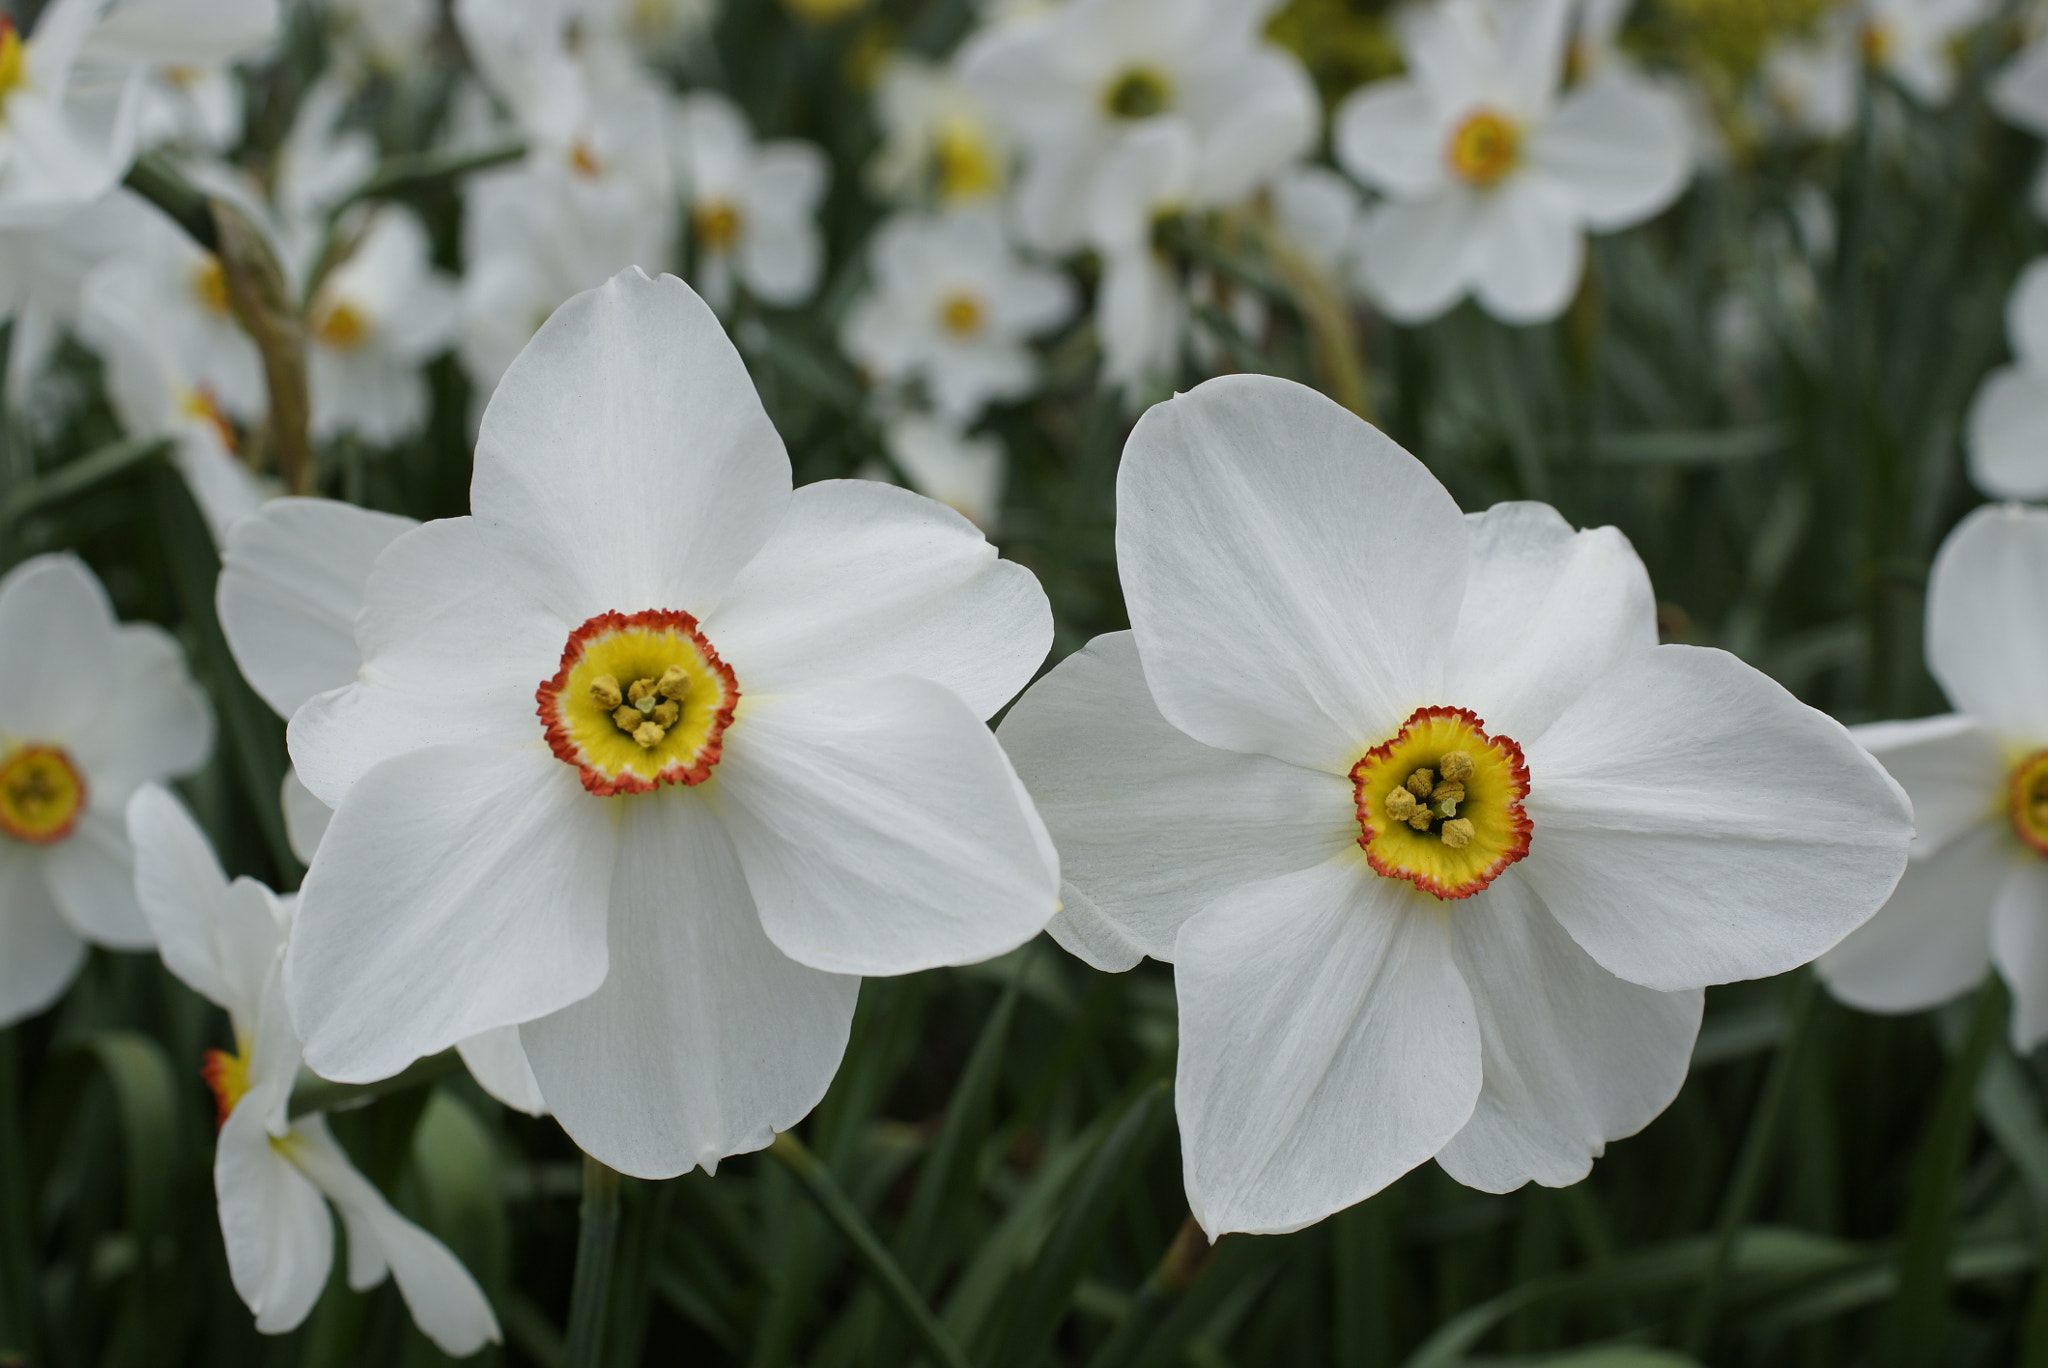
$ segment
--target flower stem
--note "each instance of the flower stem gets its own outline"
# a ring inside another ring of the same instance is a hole
[[[972,1368],[962,1349],[932,1311],[854,1205],[814,1154],[791,1131],[778,1134],[768,1150],[800,1183],[825,1216],[838,1229],[889,1300],[910,1325],[930,1356],[945,1368]]]
[[[579,1221],[579,1237],[564,1358],[565,1368],[598,1368],[601,1362],[619,1224],[619,1174],[587,1154],[583,1160],[583,1185]]]

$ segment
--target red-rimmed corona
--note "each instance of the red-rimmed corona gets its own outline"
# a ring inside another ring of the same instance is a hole
[[[2037,853],[2048,856],[2048,749],[2033,751],[2012,768],[2007,790],[2007,802],[2012,829],[2022,842]]]
[[[628,615],[610,611],[588,619],[570,635],[557,673],[537,689],[538,712],[554,755],[578,769],[584,789],[598,796],[647,793],[663,785],[695,786],[709,778],[721,755],[723,735],[740,697],[736,678],[686,611],[650,610]]]
[[[88,792],[85,778],[64,750],[51,745],[22,745],[0,756],[0,833],[35,845],[54,845],[69,837],[86,809]]]
[[[1367,752],[1350,771],[1360,833],[1358,841],[1375,873],[1408,881],[1441,900],[1465,900],[1488,886],[1500,873],[1529,853],[1532,824],[1521,805],[1529,790],[1529,775],[1520,745],[1506,737],[1488,735],[1483,720],[1466,708],[1438,706],[1418,708],[1391,739]]]

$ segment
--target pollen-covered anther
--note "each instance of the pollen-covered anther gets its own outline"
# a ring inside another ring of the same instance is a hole
[[[607,612],[589,620],[570,637],[558,674],[541,685],[536,696],[551,750],[578,769],[585,789],[601,796],[648,792],[664,784],[694,785],[708,778],[721,753],[723,731],[731,721],[739,695],[734,677],[687,612],[656,610],[629,615]]]
[[[1450,848],[1462,850],[1470,845],[1476,833],[1476,828],[1470,820],[1456,819],[1445,822],[1440,833],[1443,843]]]
[[[592,681],[589,688],[590,697],[599,707],[609,711],[615,710],[624,702],[624,696],[617,679],[610,675],[603,675]]]
[[[1418,708],[1394,738],[1368,752],[1351,770],[1362,846],[1372,868],[1383,876],[1402,879],[1442,900],[1469,898],[1527,852],[1531,825],[1520,804],[1529,784],[1520,748],[1508,738],[1488,736],[1480,719],[1465,708]]]

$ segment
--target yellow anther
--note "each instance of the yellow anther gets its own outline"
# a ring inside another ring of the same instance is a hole
[[[1443,755],[1439,762],[1439,772],[1443,780],[1452,783],[1461,784],[1474,772],[1474,762],[1469,753],[1462,751],[1452,751]]]
[[[1415,795],[1404,786],[1391,791],[1387,797],[1385,804],[1389,817],[1396,821],[1407,821],[1413,817],[1418,805]]]
[[[637,708],[630,705],[622,705],[612,712],[612,720],[619,729],[630,734],[636,731],[646,719],[640,713]]]
[[[737,207],[726,201],[712,201],[699,206],[693,211],[692,220],[701,250],[709,252],[724,252],[735,246],[741,230],[741,217]]]
[[[600,707],[608,711],[617,710],[623,701],[623,694],[615,676],[605,674],[592,681],[589,687],[590,698]]]
[[[632,734],[633,740],[644,749],[651,749],[660,743],[666,735],[666,729],[652,721],[643,721]]]
[[[1435,776],[1429,768],[1419,768],[1411,773],[1404,786],[1418,799],[1428,799],[1435,788]]]
[[[678,703],[672,701],[664,700],[653,707],[649,715],[653,721],[665,729],[672,728],[680,717],[682,709]]]
[[[1407,824],[1416,831],[1428,831],[1434,818],[1432,813],[1426,808],[1418,808],[1412,817],[1407,820]]]
[[[372,325],[365,315],[347,300],[336,301],[329,307],[317,311],[313,329],[315,336],[324,344],[337,350],[348,351],[361,346],[369,337]]]
[[[1474,824],[1466,819],[1456,819],[1444,822],[1440,833],[1443,843],[1453,849],[1462,849],[1471,843],[1475,834]]]
[[[662,698],[679,702],[686,697],[689,690],[689,674],[680,666],[671,665],[664,672],[655,686],[655,690]]]
[[[633,681],[626,691],[627,700],[636,706],[655,695],[655,681],[649,678],[640,678]]]

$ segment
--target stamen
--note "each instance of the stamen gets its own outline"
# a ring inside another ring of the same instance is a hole
[[[1470,897],[1527,852],[1531,825],[1521,806],[1529,781],[1519,747],[1508,738],[1488,736],[1481,719],[1464,708],[1428,707],[1417,710],[1394,738],[1368,752],[1351,770],[1362,846],[1375,873],[1404,880],[1442,900]]]
[[[591,682],[589,692],[592,699],[600,707],[608,711],[616,710],[623,701],[623,695],[617,679],[606,673]]]

